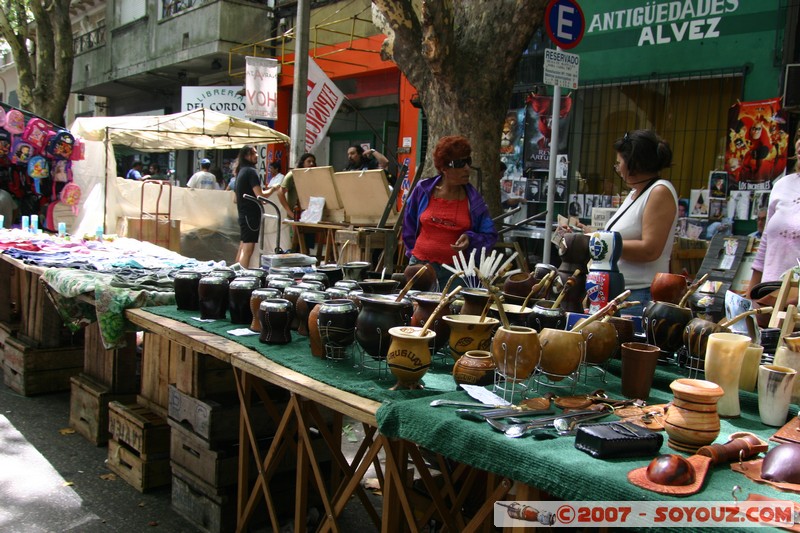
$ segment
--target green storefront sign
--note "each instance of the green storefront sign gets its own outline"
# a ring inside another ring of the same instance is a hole
[[[580,85],[635,78],[672,77],[686,73],[748,69],[744,98],[749,99],[767,98],[780,94],[782,46],[786,15],[785,3],[778,0],[583,0],[580,4],[584,13],[586,30],[582,42],[571,51],[581,56]]]

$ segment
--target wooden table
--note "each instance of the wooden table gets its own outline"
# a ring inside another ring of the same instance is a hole
[[[339,531],[337,520],[353,495],[359,499],[377,528],[383,531],[407,529],[418,532],[433,516],[454,531],[488,530],[492,517],[493,502],[507,495],[513,480],[489,474],[485,478],[466,465],[449,466],[445,457],[434,453],[433,466],[441,472],[441,480],[437,482],[422,452],[414,443],[385,437],[377,431],[376,413],[380,403],[336,388],[289,369],[238,343],[171,319],[154,315],[143,309],[128,309],[126,315],[137,326],[191,349],[232,364],[241,411],[237,517],[237,530],[246,531],[258,503],[264,500],[272,527],[278,529],[278,518],[269,484],[279,463],[288,454],[294,457],[297,483],[295,518],[295,531],[305,531],[309,484],[314,487],[326,511],[320,531]],[[277,422],[277,431],[268,449],[261,449],[253,431],[251,407],[254,394],[261,399],[270,417]],[[365,437],[352,461],[348,462],[341,450],[342,419],[345,415],[363,424]],[[382,514],[377,513],[360,483],[371,465],[375,465],[383,495]],[[333,462],[333,472],[328,481],[319,467],[318,452],[312,444],[311,427],[319,431]],[[467,497],[478,486],[486,501],[472,517],[464,517],[461,510]],[[415,497],[407,467],[408,462],[413,463],[430,498],[422,502]],[[289,404],[281,408],[271,401],[264,388],[268,383],[291,392]],[[258,466],[257,478],[251,482],[250,459]],[[333,411],[333,421],[327,420],[322,413],[325,408]],[[381,468],[378,458],[379,451],[385,454],[385,467]]]
[[[294,221],[283,222],[293,228],[292,247],[300,250],[301,254],[309,255],[309,250],[304,237],[309,234],[316,236],[321,234],[322,238],[317,240],[320,245],[317,250],[317,258],[327,263],[338,261],[338,252],[335,240],[335,234],[337,230],[348,229],[353,227],[345,224],[338,224],[325,222],[313,223]]]

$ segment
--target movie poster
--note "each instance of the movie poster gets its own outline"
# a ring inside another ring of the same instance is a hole
[[[524,169],[548,169],[550,150],[552,126],[552,96],[543,95],[531,93],[526,100],[524,159]],[[572,99],[571,95],[561,96],[560,110],[558,118],[559,122],[559,138],[556,152],[560,154],[567,154],[567,149]]]
[[[729,110],[729,126],[725,169],[729,175],[728,190],[757,190],[770,189],[772,181],[786,170],[789,139],[787,127],[786,115],[781,106],[780,97],[767,100],[735,103]]]
[[[511,179],[516,179],[523,176],[523,155],[525,112],[524,108],[509,110],[504,121],[501,138],[500,147],[500,160],[508,166],[504,177]]]

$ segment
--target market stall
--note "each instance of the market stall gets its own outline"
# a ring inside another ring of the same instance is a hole
[[[564,436],[543,440],[534,437],[510,438],[486,423],[456,416],[455,407],[433,407],[432,401],[472,401],[453,381],[451,359],[436,359],[423,379],[424,390],[390,390],[395,379],[387,372],[383,373],[357,356],[336,362],[310,356],[306,339],[295,336],[290,344],[281,346],[262,344],[256,336],[243,337],[228,333],[232,326],[226,321],[199,323],[191,318],[196,313],[165,307],[129,311],[131,321],[175,343],[213,355],[223,352],[233,366],[242,405],[241,463],[252,452],[263,460],[262,481],[250,482],[247,468],[240,469],[239,528],[245,528],[259,502],[277,496],[267,489],[273,466],[286,450],[282,447],[298,438],[297,464],[326,502],[328,524],[332,527],[350,495],[358,495],[358,483],[379,449],[386,453],[382,529],[391,530],[400,520],[420,525],[419,517],[433,518],[458,530],[493,521],[494,501],[559,499],[571,501],[658,501],[664,504],[689,505],[694,501],[733,503],[731,488],[740,485],[742,499],[752,494],[797,503],[798,496],[751,480],[723,463],[712,468],[700,490],[688,496],[666,495],[641,488],[628,481],[628,473],[647,464],[658,453],[676,453],[665,442],[650,454],[602,460],[576,449],[574,437]],[[319,427],[310,404],[318,404],[355,418],[378,432],[368,431],[362,454],[351,464],[339,463],[343,476],[341,484],[328,491],[313,463],[315,456],[305,440],[310,426]],[[297,398],[281,411],[281,429],[269,448],[259,448],[246,428],[257,412],[246,406],[262,381],[288,390]],[[745,430],[766,441],[774,431],[760,423],[755,393],[741,392],[742,416],[722,420],[718,442],[724,442],[732,435]],[[621,362],[614,360],[604,376],[588,376],[574,389],[575,397],[590,397],[599,386],[612,398],[620,397]],[[684,369],[670,365],[657,369],[649,402],[654,407],[671,401],[670,383],[686,376]],[[463,504],[477,473],[471,469],[490,474],[490,480],[482,487],[480,505],[471,508]],[[412,490],[400,466],[412,460],[421,479]],[[440,468],[443,486],[433,481],[432,469]],[[609,414],[603,422],[620,421],[623,415]],[[423,454],[433,452],[439,461],[423,461]],[[429,499],[411,496],[418,491],[427,492]]]
[[[233,192],[194,190],[179,187],[173,188],[171,206],[165,206],[159,202],[156,187],[143,189],[143,183],[118,177],[114,145],[120,145],[144,152],[164,152],[176,150],[220,149],[239,148],[246,144],[289,143],[289,137],[266,126],[206,109],[201,108],[192,111],[160,116],[85,117],[77,118],[71,128],[84,140],[86,158],[73,168],[76,183],[81,187],[83,194],[75,225],[70,232],[80,235],[86,233],[93,234],[100,225],[110,234],[118,232],[118,223],[127,219],[138,219],[142,214],[142,206],[151,211],[163,211],[169,209],[171,219],[180,221],[180,230],[183,234],[194,232],[199,235],[215,233],[234,243],[240,241]]]

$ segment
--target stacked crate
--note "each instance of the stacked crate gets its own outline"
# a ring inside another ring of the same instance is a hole
[[[169,459],[170,445],[170,429],[165,419],[142,406],[135,404],[123,404],[112,400],[109,404],[109,416],[108,467],[132,486],[141,492],[169,484],[171,480]]]
[[[69,390],[71,377],[80,373],[83,363],[82,334],[73,335],[64,324],[49,297],[38,273],[13,266],[3,259],[0,263],[0,343],[2,347],[2,367],[5,384],[15,391],[26,396]]]
[[[104,347],[97,322],[86,326],[84,347],[83,372],[71,378],[70,413],[70,426],[92,443],[98,446],[104,445],[108,442],[109,412],[109,402],[116,401],[125,404],[134,403],[135,394],[139,389],[139,364],[136,347],[136,333],[128,333],[125,338],[126,347],[108,350]]]
[[[240,414],[232,368],[229,364],[207,355],[187,349],[177,355],[174,366],[174,383],[168,387],[168,421],[171,429],[172,507],[190,522],[211,533],[222,533],[235,530],[236,521],[236,486],[239,469],[238,445]],[[258,432],[264,434],[274,431],[275,425],[264,419]]]

